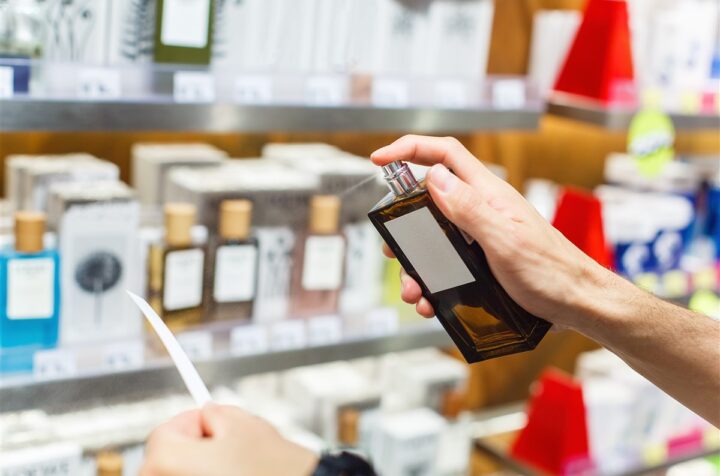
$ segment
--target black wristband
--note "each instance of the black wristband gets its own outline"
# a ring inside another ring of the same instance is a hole
[[[327,453],[323,454],[312,476],[377,476],[373,468],[369,463],[359,456],[349,452],[343,451],[335,454]]]

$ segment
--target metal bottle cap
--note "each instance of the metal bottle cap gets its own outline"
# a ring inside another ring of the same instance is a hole
[[[396,195],[405,195],[411,193],[418,187],[418,183],[408,165],[401,161],[395,161],[382,167],[383,175],[391,190]]]

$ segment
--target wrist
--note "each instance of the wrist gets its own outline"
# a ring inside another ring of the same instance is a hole
[[[605,346],[609,344],[608,337],[621,335],[631,331],[632,321],[637,313],[636,307],[645,301],[645,293],[626,279],[603,267],[593,261],[593,266],[587,270],[587,278],[581,292],[577,309],[576,324],[575,328],[581,333]]]

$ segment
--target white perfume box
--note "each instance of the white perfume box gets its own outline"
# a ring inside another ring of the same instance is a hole
[[[111,23],[111,9],[112,1],[104,0],[50,0],[45,7],[45,25],[46,29],[43,45],[43,59],[53,61],[93,65],[103,65],[107,59],[106,47],[108,35],[108,27]]]
[[[373,45],[376,50],[373,55],[375,62],[372,73],[379,76],[386,76],[413,77],[423,74],[429,39],[428,31],[429,17],[426,5],[422,2],[413,2],[401,3],[394,0],[379,0],[375,18],[376,26],[374,33],[377,37]]]
[[[197,143],[172,144],[138,143],[132,146],[132,184],[138,191],[140,202],[145,205],[158,205],[162,203],[168,172],[174,167],[200,168],[218,166],[228,157],[226,152],[209,144]]]
[[[144,267],[139,258],[139,205],[135,200],[78,204],[67,209],[60,221],[59,230],[62,290],[61,337],[62,344],[69,344],[138,337],[142,332],[142,322],[140,314],[126,294],[126,289],[140,294],[139,283]]]
[[[492,0],[472,0],[459,2],[454,0],[436,0],[431,3],[428,14],[428,35],[430,39],[426,44],[424,73],[430,76],[456,78],[479,79],[485,76],[489,51],[492,28],[494,5]]]
[[[45,211],[50,190],[54,184],[69,182],[88,182],[102,180],[117,180],[119,176],[119,169],[117,165],[88,154],[63,154],[65,155],[13,156],[8,157],[6,164],[6,184],[8,196],[15,210],[28,210]]]
[[[534,18],[528,74],[542,96],[546,96],[553,88],[558,74],[563,65],[568,52],[581,22],[582,16],[580,12],[568,10],[541,10],[536,13]]]
[[[154,41],[156,17],[156,0],[108,0],[111,9],[109,27],[106,38],[107,58],[107,65],[118,65],[138,63],[151,63],[154,55]]]
[[[79,445],[63,443],[45,446],[37,446],[30,448],[18,450],[3,450],[0,460],[0,476],[16,476],[36,474],[40,475],[73,476],[77,475],[82,461],[82,449]]]
[[[438,414],[427,408],[420,408],[398,413],[380,415],[378,432],[372,439],[371,455],[379,473],[391,475],[408,475],[429,476],[433,474],[440,436],[445,427],[445,420]]]

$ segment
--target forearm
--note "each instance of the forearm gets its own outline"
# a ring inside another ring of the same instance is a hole
[[[587,293],[584,303],[579,306],[582,317],[578,325],[578,330],[600,343],[618,355],[637,371],[679,401],[716,426],[720,426],[720,323],[707,317],[663,301],[641,290],[622,278],[604,269],[599,269],[594,273],[593,282],[594,291]]]

